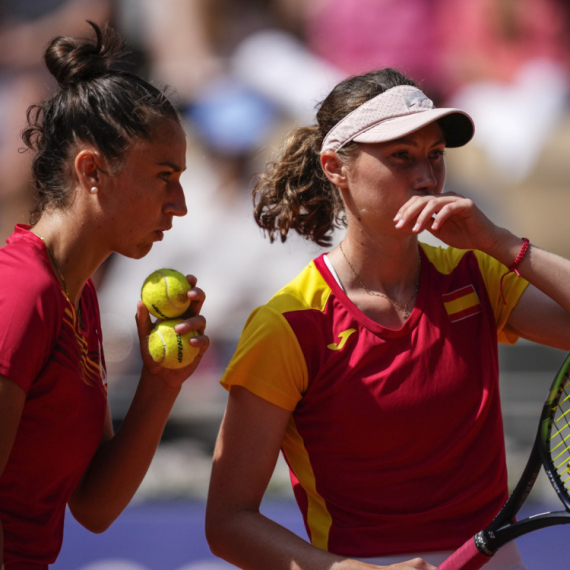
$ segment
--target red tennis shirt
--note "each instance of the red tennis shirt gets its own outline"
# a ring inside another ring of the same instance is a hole
[[[93,282],[88,281],[81,295],[82,321],[80,325],[74,308],[64,295],[51,267],[44,243],[24,226],[17,226],[6,246],[0,249],[0,372],[27,392],[25,405],[12,451],[0,480],[0,513],[4,534],[4,561],[8,569],[11,564],[27,562],[26,568],[47,568],[47,564],[54,562],[61,547],[65,507],[101,440],[106,408],[106,388],[103,382],[104,366],[99,310]]]
[[[498,381],[498,341],[512,343],[518,340],[505,323],[528,283],[511,272],[503,281],[506,304],[502,302],[499,283],[507,268],[481,252],[441,248],[420,244],[422,262],[418,297],[413,311],[400,330],[387,329],[367,317],[351,302],[328,269],[322,256],[314,260],[290,283],[250,316],[222,382],[223,386],[240,385],[268,401],[292,412],[282,449],[290,470],[296,496],[312,545],[338,554],[361,558],[413,552],[453,550],[488,524],[507,496],[507,477]]]

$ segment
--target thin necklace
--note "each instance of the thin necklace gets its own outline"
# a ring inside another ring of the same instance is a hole
[[[414,294],[410,300],[407,303],[403,304],[396,301],[384,293],[369,290],[364,284],[361,278],[353,266],[348,259],[343,249],[341,240],[339,247],[344,258],[356,277],[362,289],[370,296],[379,296],[385,298],[395,307],[403,311],[403,318],[406,319],[410,316],[411,312],[408,308],[408,306],[417,296],[419,288],[419,284],[421,269],[421,256],[419,256],[419,266],[418,277],[416,281]]]
[[[72,302],[68,293],[66,282],[59,268],[45,239],[37,233],[29,230],[40,239],[41,239],[45,246],[49,258],[59,277],[61,284],[62,290],[65,296],[72,306],[75,308],[74,303]],[[80,321],[81,319],[81,306],[80,305],[77,311]]]

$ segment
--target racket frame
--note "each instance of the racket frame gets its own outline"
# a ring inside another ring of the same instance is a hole
[[[536,437],[525,468],[515,488],[507,501],[488,527],[475,535],[474,540],[476,547],[481,553],[491,557],[503,545],[529,532],[551,526],[562,524],[570,524],[570,496],[552,462],[548,446],[553,419],[561,393],[570,375],[570,352],[559,369],[551,386],[542,410]],[[521,521],[515,522],[516,515],[528,497],[543,466],[553,487],[566,510],[537,514]]]

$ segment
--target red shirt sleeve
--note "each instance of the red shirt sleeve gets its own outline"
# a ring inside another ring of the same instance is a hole
[[[58,283],[52,275],[48,260],[43,258],[42,252],[31,248],[23,248],[6,246],[0,249],[0,373],[19,385],[27,392],[33,382],[49,359],[54,347],[62,317],[64,299]]]

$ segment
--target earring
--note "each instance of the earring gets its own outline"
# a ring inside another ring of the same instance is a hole
[[[93,195],[94,194],[98,192],[98,187],[94,186],[92,187],[91,187],[90,191]]]

